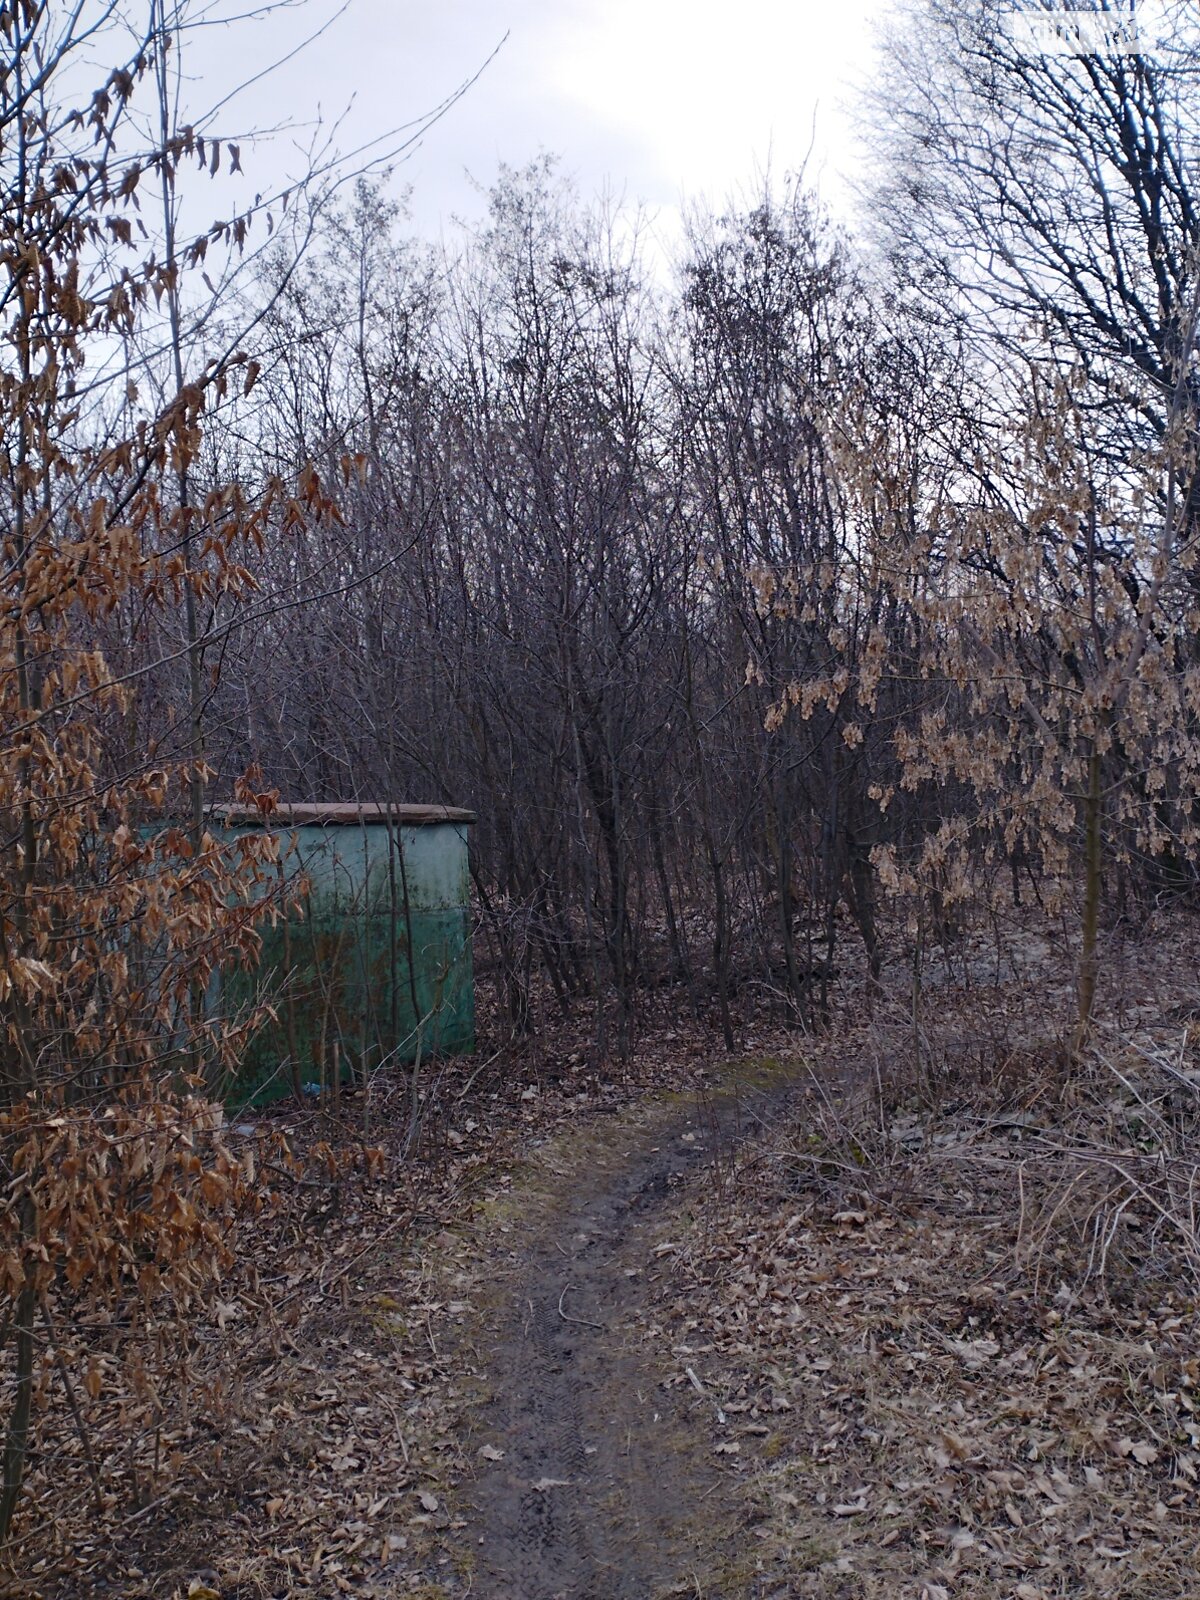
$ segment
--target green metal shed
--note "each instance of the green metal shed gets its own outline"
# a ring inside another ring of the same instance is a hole
[[[336,1060],[343,1074],[367,1072],[391,1061],[410,1061],[436,1053],[470,1053],[474,1047],[474,998],[469,897],[468,832],[475,813],[447,806],[373,803],[280,804],[269,818],[237,804],[212,806],[209,826],[225,838],[265,829],[277,835],[284,877],[306,882],[303,915],[263,931],[263,948],[256,971],[225,979],[222,1003],[234,1010],[259,994],[269,998],[277,1017],[259,1030],[248,1047],[238,1095],[263,1101],[284,1092],[295,1078],[306,1084],[328,1081]]]

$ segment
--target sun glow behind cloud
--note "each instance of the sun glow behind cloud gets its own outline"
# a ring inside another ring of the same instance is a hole
[[[478,82],[425,137],[397,174],[412,185],[414,220],[423,233],[436,232],[453,214],[477,215],[500,162],[520,166],[543,150],[556,153],[587,195],[603,189],[650,208],[661,236],[674,233],[681,201],[704,196],[718,203],[766,171],[794,172],[808,159],[808,175],[836,205],[855,160],[847,106],[872,60],[871,20],[883,14],[884,1],[740,0],[445,0],[436,5],[405,0],[355,0],[318,43],[234,102],[222,120],[268,126],[290,116],[307,121],[318,104],[326,127],[341,116],[337,144],[345,150],[430,109],[477,69],[507,32],[507,40]],[[318,21],[337,10],[336,0],[315,0],[309,11],[285,10],[252,32],[242,25],[236,58],[227,51],[229,36],[215,30],[202,40],[192,70],[195,103],[204,104],[285,53]],[[299,171],[308,130],[258,147],[256,187],[286,167]]]
[[[843,103],[851,94],[851,81],[871,56],[867,16],[880,8],[869,0],[852,0],[840,6],[753,0],[736,5],[706,0],[684,6],[677,0],[611,0],[585,9],[553,62],[557,85],[581,111],[619,134],[621,143],[638,151],[639,196],[670,206],[684,193],[720,197],[768,166],[793,171],[812,153],[811,164],[836,183],[838,159],[849,154]]]

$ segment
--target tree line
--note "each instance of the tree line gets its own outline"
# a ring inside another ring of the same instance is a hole
[[[583,203],[547,160],[500,174],[484,221],[437,252],[406,236],[402,206],[369,182],[324,219],[311,254],[280,290],[284,258],[267,271],[262,370],[250,404],[234,403],[209,444],[216,478],[255,464],[285,478],[311,462],[340,492],[341,521],[272,546],[262,561],[265,592],[304,598],[231,647],[205,709],[225,773],[256,763],[283,793],[317,799],[415,795],[478,807],[474,862],[481,927],[500,966],[511,1025],[532,1025],[535,989],[564,1009],[595,1001],[598,1048],[626,1049],[640,996],[666,987],[733,1039],[732,997],[751,994],[803,1028],[821,1025],[839,963],[863,962],[874,979],[897,949],[880,916],[897,894],[943,935],[965,908],[1005,897],[1080,902],[1080,1017],[1092,1010],[1104,881],[1125,910],[1190,893],[1194,880],[1196,229],[1193,194],[1195,30],[1183,9],[1143,56],[1028,57],[994,6],[931,5],[890,44],[878,99],[868,227],[858,236],[834,225],[798,179],[718,213],[695,209],[670,272],[648,261],[635,219]]]

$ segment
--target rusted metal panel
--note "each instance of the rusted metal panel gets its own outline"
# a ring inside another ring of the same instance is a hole
[[[381,823],[407,827],[434,826],[445,823],[475,823],[476,813],[469,810],[434,804],[388,804],[384,802],[280,802],[265,820],[259,809],[238,802],[214,803],[208,809],[209,818],[221,825],[264,824],[272,829],[284,825],[362,826]]]

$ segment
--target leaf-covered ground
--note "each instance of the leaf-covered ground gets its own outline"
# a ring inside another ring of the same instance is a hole
[[[621,1077],[597,1075],[568,1037],[445,1081],[427,1160],[307,1180],[255,1234],[255,1248],[192,1349],[186,1402],[120,1374],[118,1329],[62,1331],[76,1372],[100,1353],[103,1386],[77,1392],[104,1493],[99,1515],[89,1496],[81,1439],[48,1370],[40,1392],[46,1426],[9,1593],[56,1598],[420,1596],[422,1600],[701,1596],[703,1600],[782,1600],[786,1596],[1009,1600],[1185,1597],[1200,1591],[1200,1388],[1194,1215],[1200,1067],[1190,987],[1195,951],[1159,940],[1125,952],[1119,1006],[1103,1018],[1086,1072],[1069,1072],[1045,1018],[1070,1010],[1067,985],[1042,948],[1000,971],[969,943],[928,978],[929,1013],[916,1016],[902,984],[846,1011],[825,1041],[757,1037],[750,1060],[723,1061],[701,1030],[663,1025]],[[335,1129],[280,1113],[272,1125],[314,1148]],[[402,1137],[406,1108],[372,1105],[376,1144]]]
[[[239,1271],[226,1285],[211,1320],[197,1321],[185,1373],[130,1372],[121,1360],[123,1327],[60,1328],[60,1347],[85,1427],[81,1435],[64,1400],[51,1351],[39,1376],[39,1444],[31,1456],[25,1505],[0,1592],[45,1600],[117,1595],[133,1600],[216,1593],[226,1600],[294,1595],[446,1595],[469,1583],[474,1563],[465,1488],[483,1460],[469,1440],[470,1422],[491,1382],[472,1345],[487,1281],[477,1243],[484,1236],[505,1252],[505,1206],[536,1222],[547,1187],[575,1187],[574,1163],[627,1116],[639,1120],[645,1100],[708,1078],[712,1051],[702,1030],[667,1026],[645,1040],[637,1061],[620,1073],[596,1074],[577,1038],[565,1030],[536,1049],[446,1068],[421,1161],[405,1164],[398,1157],[409,1119],[402,1085],[390,1104],[385,1085],[372,1098],[369,1141],[362,1138],[362,1101],[350,1096],[335,1115],[283,1110],[238,1124],[237,1136],[269,1145],[281,1136],[306,1157],[303,1178],[279,1177],[280,1209],[249,1222]],[[84,1459],[92,1454],[101,1486],[98,1506]],[[95,1394],[82,1380],[96,1370]]]
[[[931,1204],[813,1211],[794,1190],[794,1171],[784,1150],[761,1158],[671,1252],[673,1266],[644,1339],[674,1366],[666,1383],[691,1397],[691,1415],[742,1486],[744,1524],[737,1570],[721,1594],[1049,1599],[1054,1596],[1190,1597],[1200,1581],[1200,1500],[1197,1496],[1200,1384],[1195,1307],[1185,1296],[1161,1292],[1121,1310],[1049,1280],[1041,1293],[1012,1281],[1012,1219],[954,1185]]]
[[[956,952],[915,1037],[904,991],[808,1054],[808,1096],[799,1115],[742,1151],[736,1176],[665,1223],[652,1255],[670,1263],[642,1329],[644,1346],[741,1492],[741,1535],[730,1540],[731,1566],[711,1595],[1010,1600],[1185,1597],[1200,1593],[1200,1323],[1197,1312],[1200,1139],[1200,1056],[1191,946],[1150,940],[1123,947],[1116,1000],[1099,1021],[1088,1061],[1069,1070],[1050,1026],[1069,1010],[1070,988],[1050,950],[1025,948],[1026,969],[997,974],[983,943]]]

